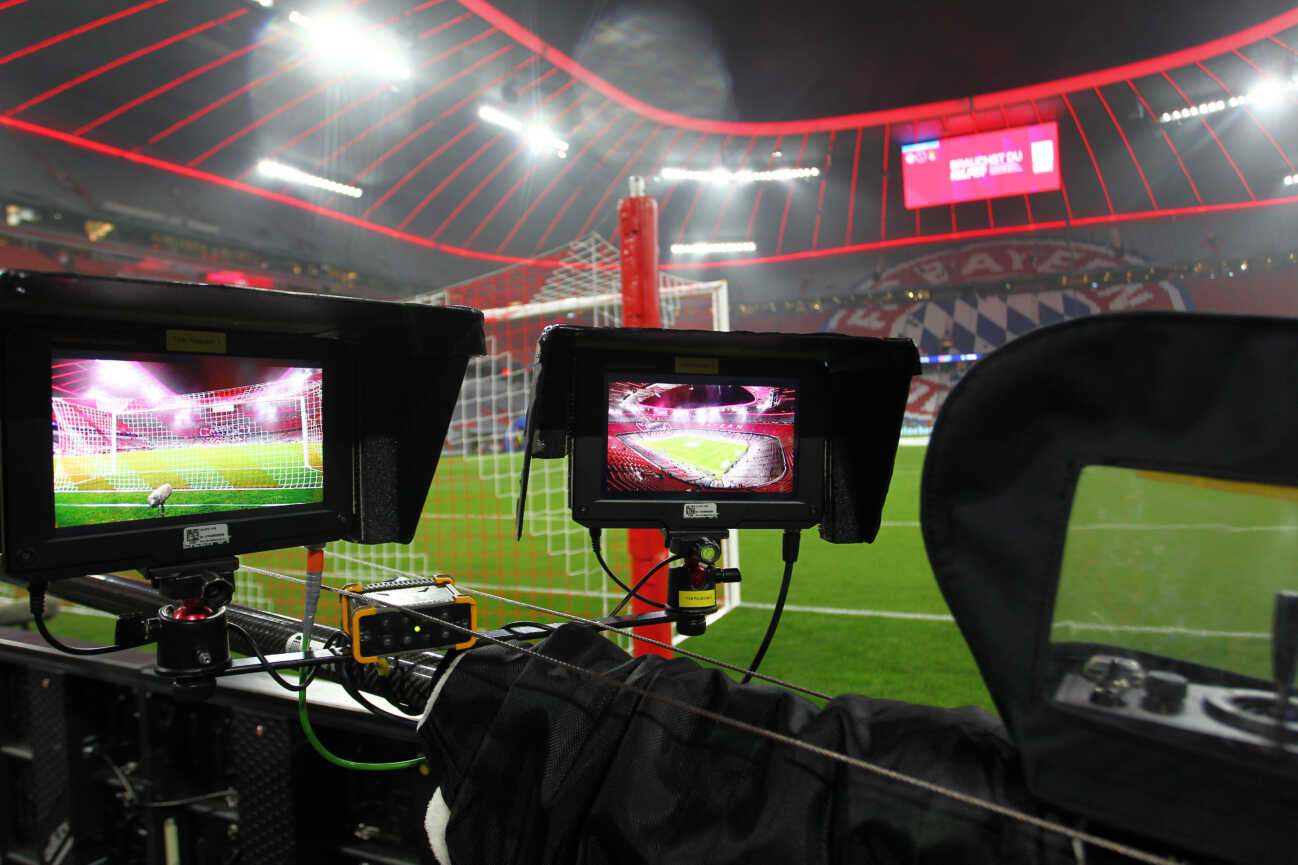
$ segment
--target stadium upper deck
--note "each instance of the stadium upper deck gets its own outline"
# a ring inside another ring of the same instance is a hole
[[[775,123],[722,122],[678,115],[636,99],[589,71],[484,0],[348,0],[341,14],[355,17],[352,38],[400,45],[407,66],[390,70],[393,81],[313,62],[312,45],[325,26],[282,3],[117,2],[93,5],[0,2],[0,124],[10,136],[41,138],[55,160],[63,145],[168,175],[166,183],[199,184],[244,209],[321,218],[412,250],[433,250],[478,271],[530,255],[593,229],[613,234],[615,203],[632,173],[662,179],[664,170],[815,168],[818,173],[787,184],[732,185],[710,194],[696,181],[650,183],[662,206],[663,240],[752,240],[757,252],[711,259],[708,267],[833,255],[1014,233],[1291,205],[1297,201],[1298,119],[1294,72],[1298,57],[1298,9],[1195,48],[1070,78],[948,101],[854,115]],[[902,144],[1044,122],[1058,123],[1061,189],[907,210],[898,166]],[[305,188],[256,170],[266,158],[334,182],[328,189]],[[552,136],[538,148],[510,128],[543,120]],[[90,199],[112,178],[83,178]],[[479,113],[483,106],[508,111],[504,121]],[[701,265],[668,259],[668,268]]]

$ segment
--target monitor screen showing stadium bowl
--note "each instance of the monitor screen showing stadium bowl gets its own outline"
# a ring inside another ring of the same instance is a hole
[[[285,365],[284,361],[208,355],[141,355],[115,358],[54,355],[51,365],[51,415],[55,525],[60,528],[322,503],[325,467],[322,460],[322,369]]]
[[[605,493],[612,496],[647,494],[766,495],[791,497],[795,488],[795,453],[798,392],[795,381],[752,382],[707,380],[639,381],[610,376],[608,380],[608,425]]]

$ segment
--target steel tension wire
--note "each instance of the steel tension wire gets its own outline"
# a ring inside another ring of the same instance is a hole
[[[669,644],[637,633],[632,628],[620,632],[633,639],[673,651],[677,654],[759,679],[786,689],[824,700],[833,699],[829,695],[773,677],[749,670],[743,667]],[[457,584],[457,588],[465,592],[511,605],[565,619],[574,623],[589,625],[604,630],[610,630],[598,621],[568,613],[547,608],[496,594],[480,589]],[[368,562],[362,559],[338,553],[332,553],[332,557],[410,578],[419,575]]]
[[[1074,841],[1104,849],[1150,865],[1185,865],[1177,860],[1155,854],[1007,806],[1001,805],[814,744],[731,717],[615,679],[597,671],[551,657],[529,647],[500,640],[416,610],[370,597],[370,602],[403,610],[406,614],[436,622],[487,642],[519,652],[533,658],[716,722],[904,784],[1069,838]],[[305,584],[305,580],[253,567],[242,567],[246,571],[297,584]],[[361,597],[356,593],[325,585],[324,590],[346,597]],[[362,560],[339,556],[353,562],[368,564]],[[402,573],[393,569],[375,565],[379,569]]]

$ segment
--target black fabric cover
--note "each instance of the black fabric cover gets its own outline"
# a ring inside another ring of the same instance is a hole
[[[463,655],[442,683],[421,732],[450,811],[447,841],[453,865],[695,863],[944,863],[1051,863],[1072,861],[1060,837],[724,725],[494,645]],[[545,654],[625,682],[1000,803],[1031,810],[1011,747],[997,721],[979,708],[940,709],[850,695],[833,700],[824,708],[771,686],[738,686],[722,673],[683,659],[631,658],[612,643],[578,626],[565,626],[539,647]]]
[[[921,525],[934,574],[1022,756],[1032,791],[1057,806],[1195,851],[1239,862],[1292,862],[1298,794],[1292,771],[1258,772],[1244,767],[1227,746],[1211,751],[1178,743],[1156,729],[1116,729],[1063,710],[1045,696],[1049,671],[1049,631],[1073,494],[1080,471],[1087,465],[1111,465],[1298,486],[1298,400],[1283,397],[1298,379],[1298,320],[1176,313],[1135,313],[1092,317],[1034,331],[979,362],[948,396],[930,440],[921,487]]]

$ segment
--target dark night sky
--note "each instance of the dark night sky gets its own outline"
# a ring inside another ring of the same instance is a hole
[[[709,0],[705,2],[607,2],[603,0],[502,0],[496,5],[552,43],[643,100],[686,113],[725,119],[782,120],[849,113],[973,95],[1090,71],[1189,47],[1245,28],[1292,8],[1293,0],[1089,0],[1083,3],[1001,0],[996,2],[776,3],[769,0]],[[670,58],[674,49],[678,60],[639,61],[649,55]]]

